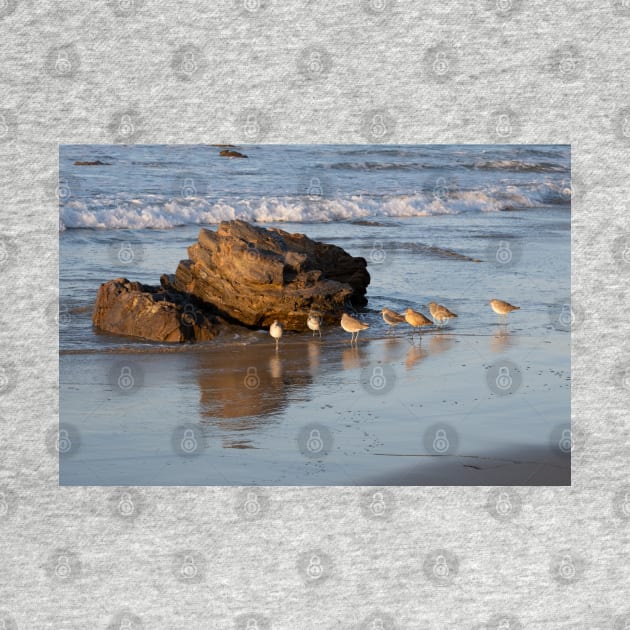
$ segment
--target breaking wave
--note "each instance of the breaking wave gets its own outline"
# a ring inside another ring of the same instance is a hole
[[[241,219],[253,222],[286,222],[305,223],[360,220],[384,217],[418,217],[443,214],[458,214],[466,212],[495,212],[539,207],[558,204],[569,205],[571,194],[570,179],[559,183],[547,182],[539,185],[494,187],[477,190],[452,190],[445,186],[413,194],[381,196],[355,195],[331,198],[314,196],[292,196],[213,199],[206,197],[174,197],[156,194],[137,196],[101,197],[67,200],[60,209],[60,231],[76,228],[109,229],[166,229],[189,224],[216,224],[225,220]]]

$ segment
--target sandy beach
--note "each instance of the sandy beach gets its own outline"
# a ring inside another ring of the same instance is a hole
[[[196,239],[199,225],[141,228],[132,223],[174,217],[169,208],[138,203],[116,211],[122,226],[94,228],[92,221],[111,221],[104,206],[110,202],[91,192],[88,200],[70,201],[62,217],[88,225],[60,232],[60,426],[68,431],[74,446],[60,456],[60,482],[63,485],[570,485],[570,205],[540,199],[542,188],[551,190],[564,182],[563,167],[547,163],[551,151],[542,148],[540,173],[523,162],[501,161],[472,170],[470,190],[432,198],[410,215],[421,194],[410,191],[418,177],[412,149],[373,148],[384,163],[392,162],[391,174],[346,154],[353,148],[324,149],[333,165],[350,171],[347,181],[405,191],[405,195],[378,202],[356,198],[354,216],[330,221],[332,200],[314,203],[306,199],[301,211],[313,218],[318,211],[325,220],[292,222],[298,201],[262,201],[251,192],[264,178],[261,172],[286,169],[286,162],[268,165],[275,149],[264,148],[266,160],[256,161],[257,148],[247,148],[249,161],[241,159],[238,168],[220,163],[216,169],[250,169],[221,176],[238,191],[238,204],[250,184],[250,199],[284,219],[258,222],[335,244],[354,256],[365,256],[371,277],[367,307],[353,314],[369,325],[354,348],[349,335],[337,326],[324,326],[322,340],[310,333],[285,332],[277,349],[267,330],[227,327],[215,340],[196,344],[159,344],[95,331],[90,319],[97,287],[107,279],[123,276],[153,285],[161,273],[174,269]],[[390,330],[380,316],[384,307],[403,313],[407,307],[427,313],[429,301],[443,303],[459,315],[441,328],[432,325],[411,338],[407,323]],[[496,297],[520,306],[502,324],[487,302]],[[504,192],[474,192],[489,170]],[[131,265],[111,253],[128,241],[134,254]],[[193,202],[204,204],[200,215],[190,215],[193,201],[184,199],[189,215],[210,221],[207,198]],[[115,162],[112,148],[86,157]],[[494,207],[509,194],[511,209]]]

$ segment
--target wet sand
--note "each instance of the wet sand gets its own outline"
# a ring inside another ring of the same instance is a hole
[[[425,331],[413,344],[402,325],[394,337],[372,329],[353,349],[341,329],[325,330],[323,342],[306,334],[286,334],[277,353],[274,341],[265,333],[228,333],[220,343],[127,353],[61,354],[62,419],[80,434],[80,447],[60,460],[60,483],[67,485],[570,485],[570,456],[557,446],[562,427],[569,422],[570,370],[568,363],[568,334],[548,328],[536,336],[489,322],[487,335],[449,327]],[[520,385],[507,395],[488,385],[487,373],[508,350],[511,361],[518,366]],[[191,427],[198,448],[191,456],[178,448],[184,425]],[[325,444],[322,452],[311,452],[304,446],[314,426]],[[123,391],[117,381],[126,366],[134,377],[133,388]],[[369,314],[371,322],[381,315]]]

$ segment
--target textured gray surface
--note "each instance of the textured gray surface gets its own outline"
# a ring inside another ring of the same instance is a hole
[[[464,3],[359,2],[195,1],[50,2],[3,0],[0,5],[0,185],[2,189],[0,273],[5,290],[1,315],[0,454],[0,628],[301,628],[630,628],[628,542],[630,519],[628,464],[630,379],[626,322],[629,227],[627,222],[630,133],[628,37],[630,2],[480,0]],[[249,141],[318,143],[387,140],[398,143],[513,142],[572,143],[574,178],[573,243],[573,411],[573,488],[522,488],[511,495],[516,508],[504,518],[493,517],[491,488],[389,488],[386,519],[369,518],[363,489],[267,489],[256,519],[243,514],[239,489],[133,489],[131,518],[120,506],[120,490],[57,487],[57,457],[49,442],[58,418],[56,319],[58,238],[55,187],[58,143],[123,141],[167,143]],[[432,564],[442,548],[451,568],[447,579],[437,579]],[[312,579],[307,570],[313,555],[320,556],[324,579]]]

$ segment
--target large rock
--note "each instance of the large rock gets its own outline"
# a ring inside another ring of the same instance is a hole
[[[277,318],[287,330],[306,331],[306,317],[311,309],[317,309],[328,323],[338,323],[340,315],[349,301],[356,306],[364,306],[367,302],[365,295],[370,279],[365,259],[352,256],[339,247],[314,241],[302,234],[293,234],[274,228],[264,228],[253,226],[243,221],[221,222],[216,232],[201,229],[197,242],[188,248],[189,259],[181,261],[175,274],[174,285],[176,290],[186,293],[214,306],[220,314],[248,326],[267,327]]]
[[[111,333],[133,336],[155,341],[168,342],[201,341],[213,339],[220,331],[213,317],[185,296],[172,290],[166,277],[162,277],[162,287],[154,287],[120,278],[108,281],[100,286],[93,314],[93,323],[97,328]]]

